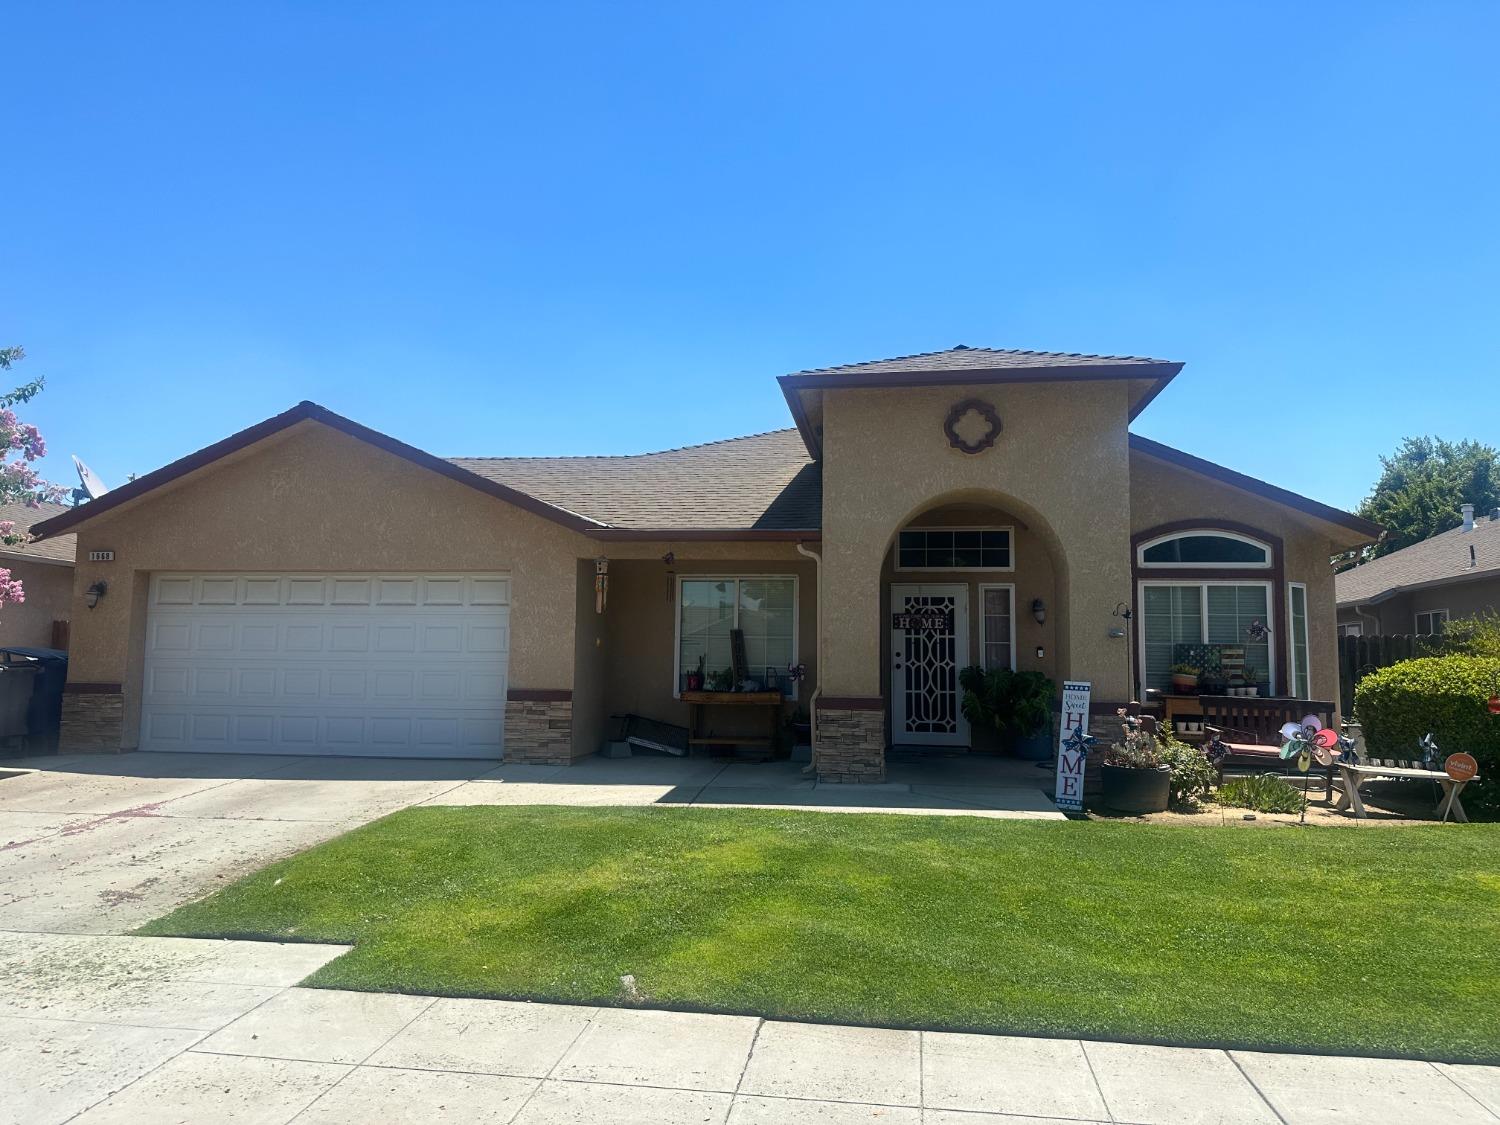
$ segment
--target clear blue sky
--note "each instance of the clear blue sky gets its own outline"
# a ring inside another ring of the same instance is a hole
[[[966,344],[1149,355],[1186,361],[1184,373],[1136,424],[1140,432],[1330,502],[1355,505],[1378,473],[1376,456],[1410,432],[1499,441],[1493,390],[1500,372],[1500,5],[1492,3],[1084,4],[221,4],[9,4],[1,20],[0,128],[8,167],[0,181],[0,343],[22,343],[50,387],[29,412],[51,442],[50,475],[71,484],[70,451],[117,484],[308,397],[440,455],[638,452],[790,425],[773,376],[797,369]]]

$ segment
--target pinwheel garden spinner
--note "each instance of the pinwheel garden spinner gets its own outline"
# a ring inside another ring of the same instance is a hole
[[[1308,714],[1299,722],[1288,722],[1280,730],[1283,740],[1280,755],[1283,760],[1296,759],[1297,769],[1304,774],[1304,798],[1301,818],[1304,822],[1308,800],[1308,772],[1314,759],[1323,767],[1331,767],[1336,761],[1352,761],[1354,743],[1331,728],[1323,727],[1317,715]]]

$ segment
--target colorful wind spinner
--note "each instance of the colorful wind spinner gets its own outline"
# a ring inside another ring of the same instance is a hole
[[[1298,771],[1307,773],[1314,759],[1322,766],[1331,766],[1347,748],[1337,731],[1322,726],[1318,716],[1309,714],[1303,717],[1300,723],[1288,722],[1280,730],[1283,740],[1280,755],[1283,760],[1296,759]]]

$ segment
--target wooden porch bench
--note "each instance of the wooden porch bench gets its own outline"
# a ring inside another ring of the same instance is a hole
[[[1295,761],[1280,758],[1281,728],[1288,722],[1298,722],[1309,714],[1317,716],[1320,726],[1328,726],[1334,714],[1334,703],[1327,701],[1272,697],[1199,696],[1204,716],[1204,729],[1210,743],[1216,742],[1229,753],[1217,763],[1221,778],[1226,767],[1265,768],[1297,773]],[[1325,775],[1325,799],[1332,799],[1337,766],[1320,767],[1315,764],[1313,769]]]

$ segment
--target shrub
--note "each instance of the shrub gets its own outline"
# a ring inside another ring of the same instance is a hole
[[[1479,657],[1500,658],[1500,614],[1493,609],[1483,613],[1451,621],[1447,625],[1443,636],[1446,650],[1450,652]]]
[[[1217,771],[1201,748],[1168,738],[1158,752],[1159,761],[1170,768],[1170,802],[1174,805],[1193,804],[1208,793],[1217,777]]]
[[[1274,813],[1297,813],[1302,809],[1304,797],[1302,791],[1294,787],[1281,777],[1273,774],[1234,777],[1226,780],[1218,789],[1217,798],[1221,804],[1252,809],[1259,812]]]
[[[1464,792],[1465,809],[1486,819],[1500,819],[1500,717],[1489,714],[1486,703],[1500,675],[1500,658],[1452,655],[1403,661],[1365,676],[1355,690],[1355,711],[1363,729],[1368,753],[1376,758],[1413,758],[1420,738],[1431,731],[1443,756],[1462,750],[1473,754],[1479,763],[1481,783]]]
[[[973,724],[991,727],[1001,733],[1027,739],[1049,726],[1055,695],[1055,684],[1043,674],[1035,671],[1013,671],[1007,668],[985,669],[976,665],[961,669],[962,710]]]

